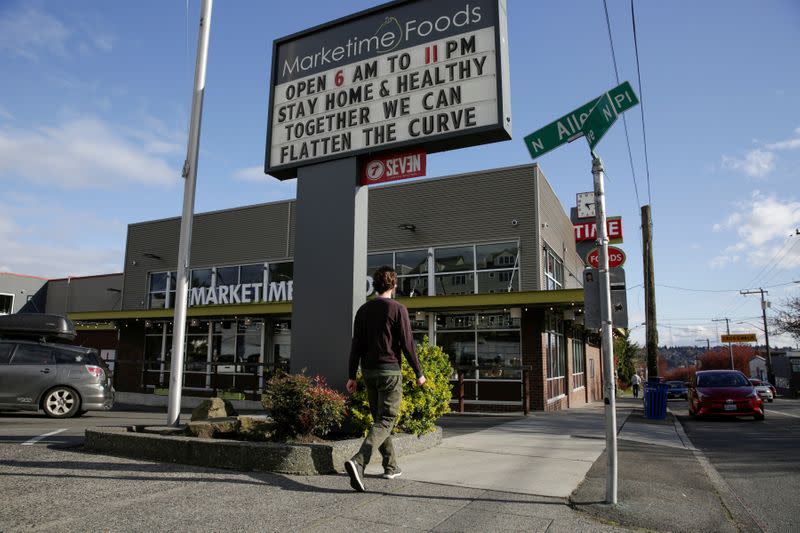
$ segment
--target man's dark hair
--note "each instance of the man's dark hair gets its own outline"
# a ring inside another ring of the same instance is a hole
[[[394,287],[397,281],[397,275],[395,270],[388,266],[381,266],[373,274],[373,287],[377,293],[382,293]]]

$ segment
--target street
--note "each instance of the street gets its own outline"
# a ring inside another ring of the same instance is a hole
[[[750,417],[734,418],[690,419],[684,401],[670,401],[669,407],[681,422],[693,445],[702,451],[764,531],[797,531],[800,526],[800,505],[797,498],[797,489],[800,485],[800,461],[796,456],[797,446],[800,441],[800,400],[779,398],[772,403],[766,403],[766,419],[762,422],[756,422]]]

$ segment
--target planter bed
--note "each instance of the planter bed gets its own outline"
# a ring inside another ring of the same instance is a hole
[[[310,475],[343,473],[343,463],[356,453],[363,439],[351,439],[321,443],[287,443],[255,442],[191,437],[169,434],[180,430],[168,427],[137,427],[107,427],[86,429],[84,446],[87,450],[132,458],[245,471],[263,471],[289,474]],[[397,456],[409,455],[439,445],[442,438],[442,429],[438,426],[435,431],[418,437],[410,434],[396,434],[392,439]],[[376,449],[371,461],[380,463],[380,458]]]

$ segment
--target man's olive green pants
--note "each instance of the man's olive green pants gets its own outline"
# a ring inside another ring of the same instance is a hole
[[[374,448],[377,446],[382,457],[382,464],[385,471],[390,473],[398,470],[397,462],[392,442],[392,432],[395,425],[400,406],[402,395],[402,376],[399,372],[395,375],[385,375],[365,376],[365,380],[370,408],[373,419],[373,423],[358,452],[351,459],[363,467],[366,467],[372,455]]]

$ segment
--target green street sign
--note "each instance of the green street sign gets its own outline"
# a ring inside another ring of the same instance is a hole
[[[582,127],[584,123],[599,100],[607,95],[611,98],[615,111],[619,114],[639,103],[630,83],[626,81],[599,98],[596,98],[555,121],[525,137],[524,141],[533,159],[583,135]]]
[[[583,124],[582,130],[591,149],[593,149],[618,118],[618,114],[611,98],[607,92],[605,95],[601,97]]]

